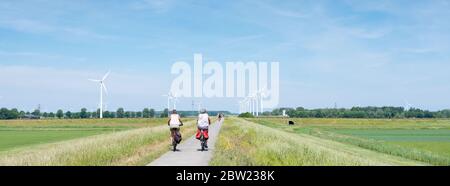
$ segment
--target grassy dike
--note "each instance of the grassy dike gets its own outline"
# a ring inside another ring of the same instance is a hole
[[[159,126],[155,126],[133,129],[129,130],[97,135],[78,139],[40,145],[17,149],[0,153],[0,165],[43,166],[84,166],[88,165],[93,166],[138,165],[144,165],[150,162],[169,150],[170,140],[170,136],[168,128],[163,122]],[[192,136],[195,132],[194,121],[188,121],[182,129],[182,133],[184,137]]]
[[[344,165],[349,166],[372,165],[421,165],[421,163],[411,160],[376,152],[351,145],[324,139],[305,134],[296,134],[268,127],[238,118],[228,118],[221,131],[214,155],[210,165],[217,166],[337,166]]]

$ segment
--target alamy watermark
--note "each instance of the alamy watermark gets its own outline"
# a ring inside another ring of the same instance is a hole
[[[171,73],[177,76],[173,81],[171,85],[171,92],[175,94],[179,97],[194,98],[251,98],[260,100],[260,105],[266,108],[274,108],[278,106],[279,100],[279,62],[225,62],[225,70],[223,64],[215,61],[211,61],[204,63],[202,54],[194,54],[194,61],[193,66],[187,62],[181,61],[174,63],[171,69]]]

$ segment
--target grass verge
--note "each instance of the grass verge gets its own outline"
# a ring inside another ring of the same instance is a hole
[[[238,118],[229,118],[222,128],[213,158],[210,164],[214,166],[335,166],[344,165],[348,166],[369,165],[421,165],[418,162],[375,152],[354,146],[323,139],[308,135],[300,135],[275,129],[257,124]]]

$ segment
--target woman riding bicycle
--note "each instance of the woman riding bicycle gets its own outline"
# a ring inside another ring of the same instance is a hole
[[[222,113],[219,113],[217,117],[218,121],[221,122],[223,118],[224,117]]]
[[[209,126],[211,123],[211,121],[207,112],[206,109],[202,109],[200,112],[199,116],[198,114],[197,124],[198,130],[196,136],[197,139],[200,140],[201,140],[202,133],[205,140],[206,140],[205,147],[208,148],[207,143],[208,138],[209,138],[208,134],[208,130]]]
[[[172,144],[175,152],[176,149],[176,145],[180,143],[182,139],[182,137],[180,131],[180,127],[183,126],[183,122],[182,122],[179,114],[176,113],[178,112],[174,109],[172,112],[171,116],[170,114],[170,118],[168,121],[168,126],[169,124],[172,140]]]

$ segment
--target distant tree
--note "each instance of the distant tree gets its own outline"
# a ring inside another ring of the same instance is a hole
[[[88,118],[87,108],[86,110],[86,108],[82,108],[80,114],[79,112],[79,117],[82,118]]]
[[[93,112],[92,117],[95,118],[99,118],[100,116],[100,109],[97,109],[96,112]],[[105,114],[105,110],[103,113],[103,117],[105,117],[106,119],[104,112]]]
[[[24,111],[20,111],[19,114],[19,118],[24,118],[26,113]]]
[[[64,117],[64,113],[63,110],[59,109],[56,114],[56,116],[59,120],[60,119]]]
[[[72,119],[79,119],[80,117],[80,113],[78,112],[74,112],[76,113],[72,113]]]
[[[4,119],[2,120],[7,119],[8,119],[9,114],[9,110],[6,108],[1,108],[0,111],[0,119]]]
[[[112,118],[111,113],[109,111],[105,111],[103,114],[103,117],[106,118]],[[100,113],[99,109],[98,112],[99,113]]]
[[[48,115],[49,118],[54,118],[55,116],[56,115],[52,112],[51,111]]]
[[[167,108],[165,109],[164,110],[161,114],[160,116],[161,118],[165,118],[168,117],[168,109]]]
[[[124,109],[122,108],[118,108],[116,114],[117,118],[124,118],[125,114]]]
[[[12,119],[18,119],[20,114],[19,115],[19,111],[15,108],[14,108],[10,110],[9,114],[9,118]]]
[[[130,118],[131,116],[131,112],[130,111],[126,111],[124,114],[125,119],[126,118]]]
[[[69,111],[68,110],[65,114],[65,117],[69,119],[73,118],[72,117],[72,113]]]
[[[264,114],[262,115],[266,116],[270,116],[271,114],[271,112],[267,111],[262,113]]]
[[[150,110],[147,108],[145,108],[142,112],[142,117],[145,118],[149,118],[150,116]]]
[[[247,118],[253,118],[254,117],[253,114],[252,114],[248,112],[244,113],[243,113],[238,116],[238,117]]]
[[[137,118],[142,118],[142,112],[140,111],[138,111],[134,113],[134,117]]]
[[[0,119],[15,119],[19,118],[19,111],[17,109],[13,109],[9,110],[6,108],[1,108],[0,111]]]
[[[155,116],[155,110],[154,109],[150,109],[149,113],[149,117],[152,118],[156,117]]]
[[[139,111],[135,113],[135,117],[138,118],[142,118],[143,117],[143,113]]]
[[[37,110],[34,110],[31,114],[35,116],[40,116],[40,114],[41,114],[39,109],[35,109]]]

